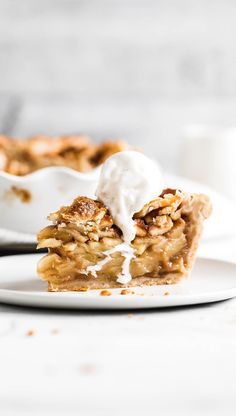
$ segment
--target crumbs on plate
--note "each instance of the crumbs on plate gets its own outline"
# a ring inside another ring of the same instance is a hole
[[[111,296],[111,292],[108,290],[103,290],[100,292],[100,296]]]
[[[122,295],[136,294],[135,293],[135,292],[128,289],[122,289],[120,293]]]

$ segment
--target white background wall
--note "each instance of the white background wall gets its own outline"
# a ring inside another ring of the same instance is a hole
[[[181,129],[186,123],[236,124],[236,0],[39,0],[0,0],[0,129],[7,134],[18,135],[29,135],[40,132],[54,134],[77,132],[87,132],[97,139],[108,137],[122,137],[134,144],[144,146],[147,152],[158,157],[166,168],[178,171],[181,152]]]

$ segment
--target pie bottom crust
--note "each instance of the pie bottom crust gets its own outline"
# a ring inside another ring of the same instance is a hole
[[[107,209],[101,202],[84,197],[77,198],[71,206],[62,208],[48,217],[55,223],[43,229],[38,236],[38,248],[48,248],[48,254],[41,259],[38,265],[38,273],[40,277],[48,282],[48,290],[53,292],[64,291],[85,291],[89,289],[103,289],[147,286],[178,283],[180,279],[187,277],[193,266],[202,230],[203,221],[211,214],[211,205],[207,195],[186,193],[175,190],[169,189],[164,191],[157,199],[146,204],[140,212],[135,214],[134,218],[136,229],[136,236],[132,244],[135,254],[135,258],[131,260],[130,269],[132,280],[124,285],[116,281],[124,259],[119,252],[111,255],[111,260],[105,264],[95,277],[87,271],[87,267],[95,265],[105,258],[104,252],[123,242],[121,232],[114,223]]]

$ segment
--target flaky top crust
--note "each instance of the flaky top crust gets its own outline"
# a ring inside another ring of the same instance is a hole
[[[77,198],[76,198],[70,206],[65,206],[60,208],[60,210],[56,212],[49,215],[48,219],[54,222],[59,223],[84,223],[89,221],[98,222],[107,213],[108,215],[108,211],[104,205],[99,201],[91,199],[87,197],[82,196]]]
[[[177,220],[180,215],[180,210],[186,212],[187,215],[192,208],[192,200],[197,197],[199,202],[197,214],[201,213],[204,218],[208,218],[211,213],[212,208],[208,197],[202,194],[198,195],[185,193],[178,190],[170,189],[164,190],[160,196],[146,204],[142,209],[134,215],[134,219],[138,228],[147,228],[149,224],[158,226],[156,228],[162,228],[166,224],[162,223],[167,220],[169,215],[173,220]],[[103,222],[111,227],[114,223],[107,207],[101,202],[81,195],[80,197],[76,198],[70,206],[61,207],[60,210],[49,215],[48,219],[52,221],[55,224],[66,224],[71,223],[77,225],[89,223],[93,223],[98,225],[101,228]],[[153,224],[153,218],[159,218],[159,224]]]

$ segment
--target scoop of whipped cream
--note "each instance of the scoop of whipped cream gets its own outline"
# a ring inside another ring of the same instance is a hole
[[[135,229],[134,222],[132,218],[134,214],[142,209],[145,204],[160,195],[163,189],[163,179],[160,169],[157,164],[146,156],[139,152],[133,151],[123,151],[112,156],[105,162],[101,170],[98,186],[96,193],[97,198],[108,208],[116,225],[120,228],[123,233],[123,238],[126,243],[130,243],[135,237]]]
[[[159,196],[163,189],[163,178],[159,166],[151,159],[139,152],[135,151],[125,151],[114,154],[106,160],[102,167],[96,194],[97,198],[109,209],[114,222],[122,230],[124,243],[123,243],[104,253],[107,257],[95,266],[90,267],[89,270],[94,275],[107,262],[111,259],[110,255],[119,251],[124,257],[123,267],[117,281],[124,284],[129,282],[132,279],[129,271],[130,262],[134,255],[134,250],[130,244],[135,237],[135,223],[133,219],[133,215],[142,209],[144,205]]]

